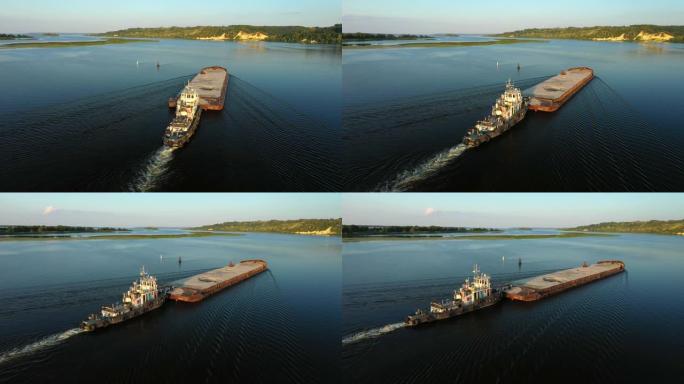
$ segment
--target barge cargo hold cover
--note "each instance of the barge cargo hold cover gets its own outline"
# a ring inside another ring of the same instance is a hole
[[[174,283],[174,287],[169,295],[169,299],[177,301],[194,302],[198,302],[215,293],[225,288],[236,284],[268,269],[267,263],[263,260],[245,260],[236,265],[231,265],[213,270],[184,279]]]
[[[616,274],[624,271],[624,262],[617,260],[604,260],[592,265],[569,269],[539,276],[513,284],[511,288],[506,291],[506,298],[519,301],[535,301],[543,298],[566,290],[578,286]]]
[[[528,109],[536,111],[553,112],[557,110],[576,93],[580,90],[593,79],[594,75],[593,69],[586,67],[575,67],[566,70],[555,76],[524,91],[524,95],[530,97]]]
[[[203,110],[222,110],[224,106],[226,92],[228,81],[228,74],[227,69],[219,66],[213,66],[201,69],[200,71],[188,84],[192,89],[196,90],[200,98],[200,107]],[[176,108],[178,96],[169,99],[169,108]]]

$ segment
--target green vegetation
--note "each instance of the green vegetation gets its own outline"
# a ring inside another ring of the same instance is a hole
[[[623,232],[664,234],[677,235],[684,235],[684,219],[682,220],[678,220],[662,221],[658,220],[644,221],[622,222],[607,222],[571,228],[567,230],[590,232]]]
[[[194,228],[194,230],[217,231],[242,232],[268,232],[281,233],[304,234],[337,235],[341,234],[342,218],[337,219],[309,219],[287,220],[254,221],[240,222],[226,222]]]
[[[186,238],[196,238],[218,236],[240,236],[240,234],[201,232],[195,232],[191,233],[169,234],[161,234],[145,235],[141,234],[127,235],[104,235],[82,236],[78,236],[59,234],[43,236],[35,235],[22,235],[8,236],[4,237],[0,236],[0,242],[7,241],[40,241],[63,240],[138,240],[161,239]]]
[[[0,40],[5,40],[24,39],[32,39],[33,37],[31,36],[19,34],[18,35],[10,34],[0,34]]]
[[[379,226],[357,225],[344,225],[342,229],[343,237],[383,236],[401,235],[402,237],[406,237],[412,235],[434,233],[472,233],[495,232],[501,232],[501,229],[481,228],[451,227],[433,226]]]
[[[396,34],[384,34],[362,33],[345,33],[341,36],[343,41],[357,41],[380,40],[406,40],[429,39],[433,39],[433,37],[426,35]]]
[[[43,33],[44,36],[59,36],[59,34],[57,33]]]
[[[381,44],[357,43],[346,43],[342,45],[351,48],[371,48],[375,49],[388,48],[422,48],[445,47],[479,46],[500,45],[524,43],[542,43],[547,41],[545,40],[519,39],[498,39],[500,40],[484,41],[460,42],[453,41],[431,42],[411,43],[389,44],[379,45]]]
[[[60,225],[56,226],[50,226],[38,225],[34,226],[14,225],[8,226],[0,226],[0,235],[26,234],[57,233],[78,232],[82,233],[101,232],[117,232],[130,231],[129,229],[123,228],[101,227],[70,226],[64,226]]]
[[[666,34],[674,36],[668,42],[684,42],[684,26],[633,25],[629,26],[606,26],[584,27],[552,28],[535,28],[503,33],[495,36],[510,37],[539,38],[558,39],[568,39],[587,40],[612,38],[621,36],[623,33],[626,40],[634,40],[639,41],[643,39],[637,37],[640,33],[653,34]]]
[[[568,233],[550,234],[516,235],[473,235],[453,236],[431,235],[416,236],[410,235],[406,236],[402,235],[374,236],[363,236],[343,237],[344,242],[369,241],[384,241],[407,240],[488,240],[492,241],[499,240],[523,240],[542,239],[565,238],[592,237],[600,237],[613,236],[609,234],[584,233],[574,232],[566,232]]]
[[[0,49],[21,48],[52,48],[63,47],[86,46],[94,46],[116,44],[121,44],[145,42],[157,42],[157,40],[129,39],[123,39],[113,38],[111,39],[107,39],[95,41],[64,42],[46,42],[24,43],[15,43],[0,45]]]
[[[330,27],[277,26],[261,26],[241,25],[219,26],[173,27],[147,28],[134,28],[108,32],[98,35],[113,37],[136,37],[159,38],[192,39],[216,37],[225,35],[225,40],[241,40],[237,37],[239,33],[248,34],[257,34],[261,33],[267,35],[265,41],[287,42],[312,44],[312,43],[335,44],[341,44],[342,24],[337,24]]]

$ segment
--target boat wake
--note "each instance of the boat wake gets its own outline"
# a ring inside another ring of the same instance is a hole
[[[173,153],[176,148],[174,148],[163,146],[150,156],[145,162],[139,174],[131,185],[129,189],[134,192],[145,192],[150,191],[157,187],[160,179],[167,171],[169,162],[173,159]]]
[[[383,335],[405,327],[404,321],[399,323],[389,324],[381,327],[363,331],[348,336],[342,339],[342,344],[345,345],[355,343],[366,339],[378,337]]]
[[[4,352],[0,354],[0,364],[22,356],[29,355],[44,349],[55,346],[72,337],[83,332],[84,331],[78,328],[74,328],[63,332],[48,336],[33,343]]]
[[[400,192],[410,190],[416,183],[429,177],[451,162],[465,152],[468,147],[461,143],[457,145],[441,152],[414,168],[402,172],[391,181],[379,186],[378,190],[383,191]]]

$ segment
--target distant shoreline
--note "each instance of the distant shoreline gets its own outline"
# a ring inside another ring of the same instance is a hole
[[[592,233],[564,232],[557,234],[542,234],[520,235],[471,235],[455,236],[433,235],[390,236],[364,236],[344,237],[342,241],[347,242],[380,241],[395,241],[418,240],[504,240],[523,240],[542,239],[565,238],[594,237],[606,237],[617,236],[613,234]]]
[[[684,43],[684,26],[666,25],[640,24],[642,25],[618,26],[569,27],[565,28],[531,28],[497,34],[489,35],[496,37],[525,38],[564,39],[573,40],[596,41],[631,42],[659,42]]]
[[[369,33],[343,33],[342,38],[342,42],[356,42],[369,41],[392,40],[433,40],[436,38],[434,36],[424,35],[402,34],[391,34]]]
[[[570,231],[588,232],[621,233],[637,233],[650,234],[673,235],[684,236],[684,219],[679,220],[671,220],[665,221],[661,220],[622,222],[606,222],[564,229]]]
[[[191,230],[202,231],[250,232],[273,233],[280,233],[300,235],[327,236],[339,236],[342,231],[342,219],[307,219],[285,220],[252,221],[236,222],[226,222],[185,229]]]
[[[107,45],[122,44],[148,42],[157,42],[160,40],[144,39],[132,39],[114,38],[112,39],[108,39],[92,41],[84,41],[70,42],[66,41],[60,42],[56,41],[52,42],[19,43],[13,43],[0,45],[0,49],[29,48],[56,48],[63,47],[86,46],[96,46]]]
[[[451,41],[428,43],[412,43],[390,44],[382,44],[384,45],[365,43],[343,43],[343,48],[354,49],[378,49],[401,48],[423,48],[446,47],[478,46],[500,45],[524,43],[544,43],[548,42],[547,40],[529,39],[498,39],[498,40],[474,42],[464,42]]]
[[[336,24],[329,27],[279,26],[228,25],[224,26],[165,27],[149,28],[131,28],[95,34],[95,36],[141,38],[168,38],[194,40],[237,41],[264,41],[307,44],[340,44],[342,37],[342,24]]]
[[[188,238],[213,237],[218,236],[229,237],[242,236],[242,234],[232,233],[220,233],[198,232],[191,233],[169,234],[155,234],[145,235],[141,234],[125,235],[103,235],[83,236],[61,235],[40,236],[28,235],[24,235],[0,237],[0,242],[23,241],[39,241],[62,240],[136,240],[159,239]]]
[[[0,34],[0,40],[28,40],[33,39],[33,37],[28,35],[20,34]]]

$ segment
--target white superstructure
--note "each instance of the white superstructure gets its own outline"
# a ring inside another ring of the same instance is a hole
[[[442,313],[458,307],[472,305],[489,297],[492,293],[490,278],[487,274],[481,273],[476,263],[473,272],[473,277],[472,281],[467,278],[460,288],[454,291],[453,300],[444,301],[439,303],[435,302],[431,303],[430,311],[433,313]]]
[[[106,306],[102,308],[101,312],[103,317],[116,317],[128,311],[145,306],[144,305],[157,299],[160,293],[158,289],[157,280],[154,276],[151,276],[145,272],[144,266],[141,268],[139,280],[134,282],[131,286],[128,291],[123,294],[121,303],[118,303],[109,307]]]

